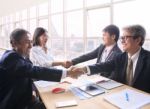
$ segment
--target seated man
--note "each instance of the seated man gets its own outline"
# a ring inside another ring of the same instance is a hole
[[[74,75],[72,76],[78,76],[83,73],[85,72],[91,74],[95,74],[99,72],[108,71],[106,72],[114,71],[113,79],[119,82],[129,85],[133,87],[147,92],[150,93],[150,83],[149,85],[150,79],[150,52],[146,50],[143,49],[142,46],[144,42],[146,33],[145,29],[142,26],[138,25],[131,25],[133,26],[128,26],[124,28],[123,29],[123,35],[121,38],[121,42],[123,46],[123,49],[125,52],[119,55],[114,59],[108,62],[92,65],[86,67],[78,68],[72,68],[72,71],[74,71]]]
[[[46,68],[34,66],[28,58],[31,46],[31,41],[29,40],[29,36],[28,31],[21,29],[17,29],[13,31],[10,36],[10,42],[12,46],[13,49],[11,50],[7,50],[3,55],[0,61],[0,109],[44,109],[44,105],[40,102],[38,101],[32,100],[32,78],[36,79],[40,79],[52,81],[58,81],[58,82],[62,79],[60,78],[67,77],[65,76],[70,74],[65,72],[67,71],[57,70],[59,69]]]
[[[103,44],[102,44],[94,50],[88,53],[73,59],[70,61],[66,61],[66,67],[70,67],[71,65],[75,65],[82,62],[89,61],[89,60],[97,58],[96,64],[97,63],[99,63],[109,61],[116,57],[116,55],[120,54],[121,53],[122,53],[120,49],[117,44],[117,42],[119,38],[119,28],[117,26],[113,25],[110,25],[106,26],[103,30]],[[100,72],[102,76],[109,77],[111,77],[109,72]]]

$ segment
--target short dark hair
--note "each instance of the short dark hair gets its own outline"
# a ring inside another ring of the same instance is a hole
[[[13,41],[18,42],[26,35],[30,33],[26,30],[20,28],[16,28],[18,29],[13,30],[10,35],[10,43],[12,44]]]
[[[140,25],[130,25],[132,26],[127,26],[122,29],[130,33],[133,38],[133,39],[137,39],[137,38],[141,37],[140,47],[141,46],[142,46],[145,40],[146,30],[144,29],[145,28]]]
[[[115,41],[117,42],[119,38],[120,33],[119,28],[115,25],[112,24],[107,26],[103,29],[103,32],[107,32],[111,35],[109,36],[114,35],[115,35]]]
[[[33,46],[35,46],[40,45],[39,38],[41,35],[47,32],[47,30],[41,27],[37,27],[34,32],[33,37]]]

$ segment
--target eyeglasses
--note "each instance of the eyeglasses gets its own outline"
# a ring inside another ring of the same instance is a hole
[[[132,36],[121,36],[120,39],[121,41],[125,41],[130,38],[134,37]]]

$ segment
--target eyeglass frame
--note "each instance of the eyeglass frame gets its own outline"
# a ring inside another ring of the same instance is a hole
[[[133,36],[121,36],[120,39],[121,41],[125,41],[129,39],[129,38],[133,38]]]

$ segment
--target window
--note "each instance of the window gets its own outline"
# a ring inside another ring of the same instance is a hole
[[[92,51],[99,46],[102,41],[102,38],[88,38],[87,41],[87,46],[86,51],[90,52],[91,51]]]
[[[29,13],[30,18],[35,18],[36,16],[36,6],[34,6],[30,8],[30,15]]]
[[[22,11],[22,17],[21,15],[22,20],[28,19],[27,18],[27,9],[26,9]]]
[[[63,10],[63,0],[51,0],[51,13],[53,13],[62,12]]]
[[[123,3],[119,3],[115,5],[114,6],[114,23],[118,25],[121,28],[127,25],[137,24],[141,24],[142,25],[146,28],[147,32],[147,38],[150,38],[150,26],[148,22],[150,22],[150,16],[147,12],[147,10],[150,10],[150,8],[148,2],[149,1],[143,0],[140,0],[136,1],[132,1]],[[142,8],[138,8],[141,7],[141,3],[143,7]],[[141,12],[140,14],[138,13]]]
[[[102,30],[106,25],[110,24],[110,8],[108,7],[104,8],[102,8],[90,10],[87,12],[87,36],[90,37],[100,37]]]
[[[30,24],[30,29],[29,30],[32,36],[33,36],[34,30],[35,32],[36,24],[36,19],[31,19],[30,22],[29,26]]]
[[[47,2],[40,5],[39,6],[39,16],[43,16],[48,15],[48,3]]]
[[[84,53],[92,51],[96,48],[103,42],[102,37],[102,32],[103,28],[110,24],[115,24],[121,28],[127,25],[137,24],[141,24],[146,28],[147,34],[146,40],[144,44],[144,48],[150,50],[150,27],[149,23],[150,16],[148,12],[150,9],[148,0],[50,0],[47,2],[41,3],[37,5],[11,13],[8,15],[0,17],[0,35],[2,39],[0,43],[0,46],[9,47],[9,35],[12,30],[16,28],[21,28],[28,29],[32,37],[35,28],[40,26],[48,30],[49,35],[49,39],[47,45],[47,46],[51,48],[53,54],[55,59],[71,59]],[[117,43],[120,44],[120,42]]]
[[[16,12],[15,19],[15,21],[19,21],[20,17],[20,13],[18,12]]]
[[[16,22],[15,24],[15,28],[17,28],[21,27],[20,22]]]
[[[62,39],[52,39],[52,53],[55,59],[64,59],[65,58],[64,47],[65,49],[64,44],[64,40]]]
[[[69,59],[79,56],[82,52],[83,54],[84,48],[84,43],[83,39],[78,38],[80,39],[76,39],[70,38],[72,39],[67,39],[66,43],[67,47],[66,45],[67,51],[68,51],[66,55],[67,55],[67,59]]]
[[[39,22],[39,27],[42,27],[48,30],[48,19],[40,19]]]
[[[70,12],[66,14],[67,19],[66,23],[67,27],[67,37],[72,37],[70,38],[79,37],[83,37],[83,12],[81,11],[73,11],[75,12]]]
[[[27,20],[23,21],[22,20],[21,26],[22,24],[22,28],[27,30]]]
[[[56,15],[52,15],[51,20],[51,26],[50,30],[51,32],[51,36],[55,38],[58,37],[63,37],[63,15],[62,14],[58,14]]]

